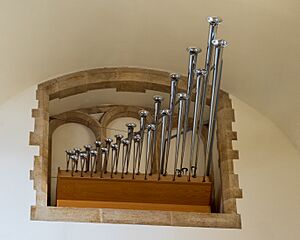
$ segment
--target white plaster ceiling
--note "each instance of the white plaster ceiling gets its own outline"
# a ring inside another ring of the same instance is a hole
[[[210,15],[220,15],[225,21],[219,29],[219,35],[232,43],[224,52],[224,74],[222,88],[246,102],[270,118],[285,132],[300,150],[300,78],[298,72],[300,68],[300,49],[299,45],[300,33],[300,0],[294,0],[217,0],[213,1],[195,0],[74,0],[30,0],[24,1],[0,0],[0,78],[2,89],[0,96],[0,104],[27,87],[58,75],[83,69],[107,66],[139,66],[186,73],[187,55],[184,49],[188,46],[198,46],[205,50],[207,35],[206,17]],[[202,67],[204,53],[200,60]]]

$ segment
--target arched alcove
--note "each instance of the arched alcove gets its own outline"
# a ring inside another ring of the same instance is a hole
[[[99,209],[55,208],[47,206],[47,182],[49,158],[49,118],[49,101],[59,98],[64,98],[97,89],[114,89],[118,92],[134,92],[143,93],[150,90],[166,93],[169,92],[169,72],[148,69],[120,67],[121,68],[105,68],[93,69],[70,74],[50,80],[39,85],[37,91],[38,109],[33,110],[33,116],[35,119],[35,131],[30,133],[30,144],[39,146],[39,156],[35,156],[34,170],[32,174],[34,181],[34,187],[36,191],[36,206],[32,206],[32,219],[41,220],[80,221],[111,223],[131,223],[180,226],[222,227],[239,228],[241,225],[240,216],[237,212],[236,205],[236,199],[243,195],[238,183],[238,176],[234,174],[233,165],[233,159],[238,159],[238,152],[232,148],[232,140],[237,140],[237,133],[232,131],[232,123],[234,120],[234,113],[229,95],[223,91],[220,92],[218,111],[217,131],[219,162],[221,173],[221,177],[222,191],[221,195],[223,209],[221,213],[213,213],[207,214],[170,211],[155,211],[155,215],[152,211],[140,211]],[[185,91],[185,76],[178,84],[179,91]],[[210,99],[207,99],[207,103],[210,104]],[[210,93],[210,86],[208,90]]]
[[[70,122],[59,126],[52,132],[51,143],[51,149],[49,149],[49,153],[51,160],[52,158],[51,165],[51,170],[49,176],[51,180],[50,185],[48,185],[50,189],[49,193],[51,202],[49,202],[51,206],[55,206],[56,194],[57,171],[60,166],[65,166],[65,149],[70,149],[74,147],[74,146],[78,147],[82,146],[87,143],[92,143],[96,140],[94,132],[91,129],[84,125],[79,123],[70,123]]]

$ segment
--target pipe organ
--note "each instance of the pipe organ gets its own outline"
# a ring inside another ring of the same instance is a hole
[[[164,210],[208,213],[212,211],[212,202],[215,201],[214,194],[213,165],[218,166],[218,159],[214,159],[212,154],[215,137],[217,113],[223,62],[223,49],[229,44],[224,40],[217,38],[217,29],[222,19],[218,17],[208,17],[209,28],[205,62],[203,68],[197,68],[198,56],[201,52],[200,48],[191,47],[187,49],[188,59],[186,91],[178,91],[178,82],[182,81],[180,75],[176,73],[170,74],[169,93],[169,100],[157,95],[153,96],[153,109],[150,113],[146,108],[139,111],[139,125],[131,122],[126,123],[127,134],[119,133],[83,146],[76,146],[65,151],[66,159],[65,166],[60,167],[57,178],[57,207],[110,208],[148,210]],[[210,80],[212,88],[210,102],[207,139],[203,150],[201,143],[201,134],[205,123],[204,118],[204,112]],[[174,143],[175,157],[170,157],[172,138]],[[162,102],[166,102],[167,108],[162,107]],[[149,120],[149,114],[153,115],[153,119]]]

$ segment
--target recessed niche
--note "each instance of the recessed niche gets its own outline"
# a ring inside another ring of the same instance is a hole
[[[236,133],[232,129],[232,123],[234,119],[234,113],[229,96],[224,90],[220,92],[218,111],[216,142],[214,153],[215,157],[219,160],[214,173],[210,176],[213,189],[211,197],[210,209],[208,212],[202,211],[171,208],[155,208],[123,207],[121,203],[102,207],[58,207],[54,192],[58,191],[52,184],[56,186],[57,168],[65,168],[63,148],[70,146],[79,145],[95,139],[102,139],[118,131],[123,131],[121,124],[125,121],[136,119],[138,115],[138,109],[147,108],[151,111],[153,95],[159,93],[167,98],[169,90],[169,73],[161,71],[135,68],[102,68],[78,72],[57,78],[46,82],[39,85],[37,91],[38,108],[33,110],[33,117],[35,121],[34,131],[30,133],[30,145],[35,145],[39,147],[39,155],[35,157],[34,168],[31,174],[36,192],[36,205],[31,208],[31,220],[68,221],[110,223],[121,223],[182,226],[241,228],[241,220],[236,208],[236,199],[242,197],[242,192],[238,184],[238,176],[234,174],[233,159],[238,159],[238,152],[232,149],[232,141],[237,139]],[[185,90],[184,79],[178,86],[180,91]],[[171,142],[171,159],[173,156],[174,142]],[[210,105],[210,99],[207,99],[207,104]],[[205,128],[202,135],[206,135]],[[78,138],[78,133],[82,138]],[[64,144],[60,144],[63,140]]]

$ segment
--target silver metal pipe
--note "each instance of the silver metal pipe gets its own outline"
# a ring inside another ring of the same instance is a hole
[[[104,163],[107,161],[108,149],[104,147],[103,146],[100,150],[101,153],[100,158],[100,178],[103,178],[103,174],[105,169],[104,168]]]
[[[123,148],[122,151],[123,149],[122,154],[122,165],[121,178],[124,178],[125,165],[126,165],[128,155],[128,151],[129,143],[130,143],[128,139],[122,139],[122,144]]]
[[[132,176],[133,180],[135,178],[135,174],[137,162],[139,156],[140,148],[141,136],[138,134],[136,134],[133,138],[133,169]]]
[[[155,124],[155,127],[153,131],[153,138],[152,142],[153,142],[152,146],[151,157],[151,166],[150,175],[152,174],[153,168],[153,164],[156,159],[155,160],[156,155],[157,137],[158,122],[159,122],[161,106],[162,102],[164,99],[162,96],[156,95],[153,97],[154,103],[154,120],[153,124]]]
[[[166,154],[164,170],[163,175],[167,175],[167,171],[169,156],[170,147],[172,130],[173,124],[173,118],[175,107],[176,98],[178,81],[179,81],[180,77],[181,77],[180,74],[172,73],[171,75],[170,73],[171,85],[169,103],[169,108],[170,112],[168,124],[168,129],[166,147]]]
[[[116,165],[116,161],[118,157],[118,145],[116,142],[115,144],[111,144],[112,154],[111,170],[111,178],[113,178],[114,166]]]
[[[140,120],[140,128],[139,133],[141,138],[140,143],[139,153],[138,158],[137,175],[140,174],[140,167],[142,154],[143,148],[144,137],[144,133],[146,128],[146,119],[149,113],[149,112],[145,110],[141,110],[140,112],[139,110]]]
[[[76,155],[72,155],[71,157],[70,155],[72,169],[71,170],[71,176],[75,175],[74,174],[74,171],[77,164],[78,166],[78,156]]]
[[[96,167],[96,169],[95,173],[98,172],[100,172],[100,157],[101,153],[100,150],[102,143],[102,142],[97,140],[96,142],[95,140],[95,144],[97,152]]]
[[[81,172],[81,177],[83,177],[84,168],[86,168],[87,163],[88,159],[88,155],[87,152],[82,152],[79,154],[80,158]]]
[[[91,150],[90,153],[91,157],[90,161],[91,159],[91,177],[94,175],[92,174],[96,172],[97,153],[97,150]]]
[[[198,127],[200,102],[201,94],[202,96],[203,86],[203,76],[204,78],[207,72],[205,69],[197,69],[196,72],[196,92],[194,108],[193,119],[192,133],[190,149],[190,155],[188,177],[188,181],[190,181],[191,174],[194,161],[194,151],[195,143],[197,139]],[[194,171],[196,170],[196,166],[193,167]],[[196,158],[196,162],[197,164],[197,160]]]
[[[130,160],[131,152],[132,141],[134,136],[134,129],[136,126],[136,124],[134,123],[127,123],[126,126],[128,129],[128,135],[127,137],[129,141],[129,143],[127,151],[128,151],[127,156],[126,169],[125,174],[128,174],[129,168],[129,164]]]
[[[110,152],[110,148],[113,141],[113,139],[109,138],[106,138],[105,140],[106,144],[105,148],[106,147],[108,151],[107,152],[107,157],[105,158],[104,165],[104,173],[108,173],[107,172],[108,163],[111,157]]]
[[[89,145],[84,145],[85,150],[87,155],[86,161],[86,165],[85,165],[86,167],[85,172],[88,172],[90,168],[90,151],[92,147],[92,146],[88,144]]]
[[[147,178],[148,171],[149,163],[151,168],[152,166],[151,153],[152,149],[153,139],[153,134],[156,127],[155,128],[155,124],[150,124],[148,125],[147,126],[147,138],[146,153],[145,170],[145,181]]]
[[[206,102],[207,86],[208,85],[211,68],[213,56],[213,52],[214,48],[212,44],[212,41],[216,38],[218,26],[223,21],[221,18],[213,16],[214,17],[208,17],[207,22],[208,20],[209,26],[209,31],[208,35],[207,48],[205,62],[205,69],[207,73],[204,79],[203,86],[203,93],[201,99],[201,107],[199,120],[198,135],[198,142],[196,146],[196,159],[198,159],[198,157],[200,149],[201,136],[204,122],[204,114]],[[204,160],[204,165],[205,163],[205,158]]]
[[[161,132],[161,141],[160,152],[160,156],[158,164],[158,180],[160,180],[160,175],[165,173],[164,167],[165,149],[166,127],[169,115],[170,115],[170,110],[168,109],[163,109],[165,110],[161,110],[162,125]]]
[[[191,47],[187,49],[187,50],[189,54],[188,76],[187,77],[187,90],[186,95],[187,93],[188,99],[186,100],[185,109],[184,119],[183,134],[182,146],[181,157],[181,170],[183,166],[182,166],[184,158],[186,145],[186,138],[189,120],[189,111],[191,99],[191,96],[193,88],[194,74],[196,67],[198,54],[202,51],[200,50],[202,49]]]
[[[75,151],[73,150],[67,150],[65,151],[66,153],[66,161],[67,163],[66,168],[66,172],[70,171],[69,170],[70,157],[73,155],[75,155]]]
[[[229,44],[224,40],[216,40],[216,39],[212,41],[212,43],[215,48],[214,67],[212,86],[211,103],[210,108],[209,125],[207,141],[205,159],[207,164],[206,175],[207,176],[209,176],[210,172],[212,157],[212,153],[213,143],[215,128],[216,120],[218,105],[218,101],[222,71],[222,59],[223,49]]]
[[[117,147],[118,147],[117,150],[117,156],[115,166],[115,170],[114,174],[117,174],[118,170],[118,165],[120,153],[121,147],[121,140],[123,139],[123,135],[119,134],[115,135]]]
[[[75,153],[77,157],[77,159],[79,159],[79,155],[81,151],[81,149],[79,148],[74,148]],[[75,172],[78,172],[78,162],[77,160],[75,168]]]
[[[186,93],[180,93],[178,94],[177,94],[179,101],[178,119],[177,128],[176,146],[175,155],[174,173],[173,177],[173,181],[175,181],[176,173],[180,174],[181,170],[181,168],[179,169],[177,169],[179,155],[180,141],[181,137],[182,121],[182,117],[183,115],[185,102],[187,101],[188,97]]]

